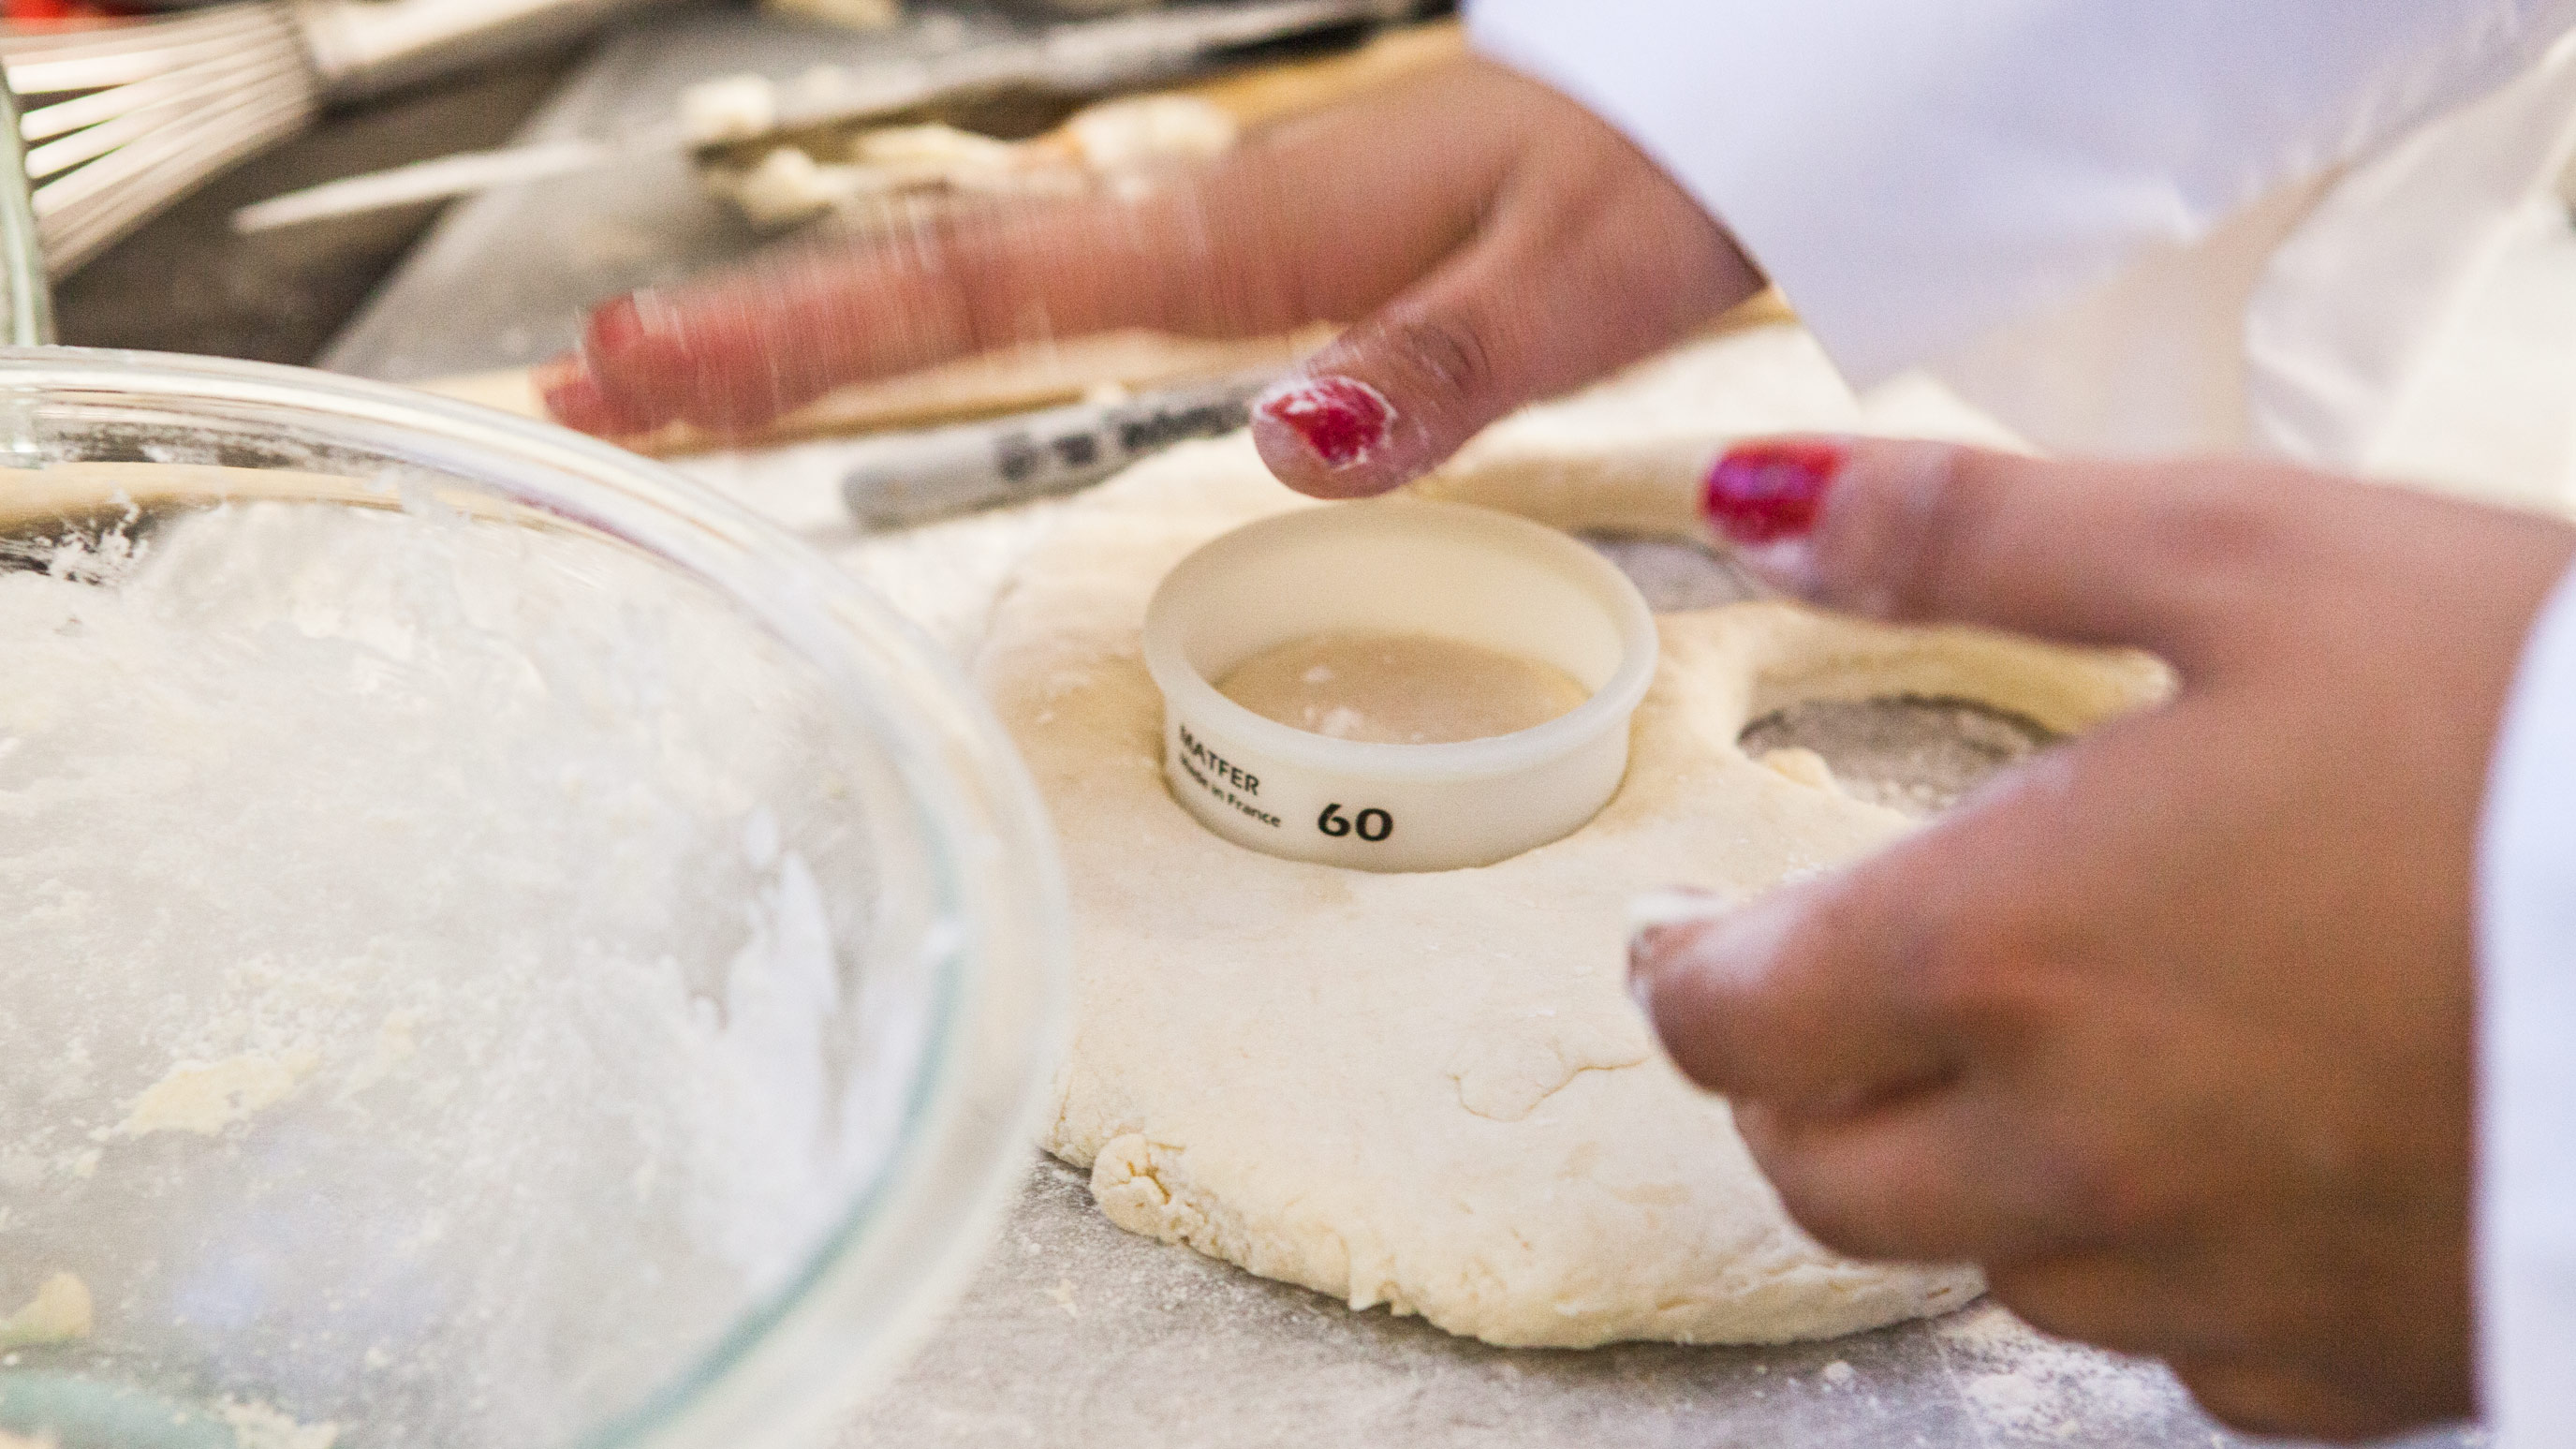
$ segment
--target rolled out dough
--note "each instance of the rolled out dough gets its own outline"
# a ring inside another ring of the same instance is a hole
[[[1149,593],[1172,563],[1222,531],[1305,503],[1278,487],[1242,437],[1181,448],[1127,473],[1070,510],[998,604],[979,673],[1050,804],[1064,847],[1076,912],[1077,1028],[1044,1146],[1091,1173],[1094,1196],[1115,1223],[1365,1307],[1379,1304],[1500,1345],[1585,1346],[1626,1339],[1756,1343],[1833,1336],[1965,1304],[1981,1287],[1970,1268],[1862,1265],[1823,1251],[1790,1223],[1734,1131],[1726,1104],[1689,1086],[1657,1051],[1624,988],[1624,907],[1640,891],[1682,883],[1741,897],[1858,855],[1906,828],[1904,817],[1750,760],[1735,743],[1748,719],[1801,699],[1915,693],[1987,700],[2069,733],[2155,699],[2167,687],[2163,667],[2139,656],[2087,655],[1971,631],[1893,631],[1768,602],[1662,616],[1663,670],[1637,717],[1629,779],[1603,814],[1571,837],[1487,868],[1378,876],[1270,858],[1209,836],[1166,793],[1159,765],[1161,703],[1139,659],[1139,626]],[[1441,480],[1440,491],[1580,525],[1577,491],[1536,485],[1525,452],[1481,486],[1473,468]],[[1638,485],[1602,491],[1623,522],[1655,513]]]

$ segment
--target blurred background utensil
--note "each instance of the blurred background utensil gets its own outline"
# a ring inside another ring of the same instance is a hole
[[[63,276],[224,167],[307,126],[324,105],[366,97],[507,54],[572,39],[610,17],[660,0],[247,0],[157,16],[0,30],[0,66],[21,102],[20,129],[35,190],[33,205],[49,273]]]
[[[951,51],[852,69],[823,63],[786,86],[744,76],[701,86],[683,99],[682,113],[626,134],[590,136],[448,156],[274,197],[235,214],[236,228],[253,232],[541,180],[658,153],[689,149],[713,165],[786,139],[879,121],[950,118],[968,109],[989,113],[1001,107],[1059,117],[1091,97],[1176,81],[1270,56],[1274,49],[1412,20],[1451,8],[1446,0],[1259,0],[1250,4],[1180,6],[1152,13],[1062,22],[1025,32],[1011,31]]]

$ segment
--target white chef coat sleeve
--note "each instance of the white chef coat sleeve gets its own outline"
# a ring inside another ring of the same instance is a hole
[[[2356,198],[2330,195],[2346,172],[2539,69],[2576,19],[2576,0],[2193,0],[2116,7],[2087,0],[1857,0],[1787,6],[1761,0],[1470,0],[1469,23],[1478,48],[1573,95],[1628,133],[1735,234],[1858,387],[1925,365],[2042,446],[2117,451],[2249,446],[2350,467],[2366,465],[2375,415],[2387,412],[2484,245],[2553,162],[2576,98],[2576,62],[2445,146],[2432,146]],[[2341,225],[2302,239],[2300,229],[2321,209]],[[2449,189],[2396,213],[2428,181]]]
[[[2482,1397],[2496,1449],[2543,1449],[2576,1444],[2576,572],[2559,585],[2529,638],[2492,763],[2480,850],[2479,1149],[2477,1285]]]

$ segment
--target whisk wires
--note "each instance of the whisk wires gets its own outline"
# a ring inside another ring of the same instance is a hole
[[[300,29],[282,0],[254,0],[171,17],[56,31],[0,31],[0,67],[18,98],[35,215],[50,274],[64,276],[217,171],[309,124],[317,109],[317,82]]]

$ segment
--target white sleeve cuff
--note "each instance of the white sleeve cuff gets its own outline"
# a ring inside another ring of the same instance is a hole
[[[1855,385],[1868,385],[2108,281],[2145,250],[2192,244],[2259,199],[2356,157],[2523,69],[2576,20],[2576,0],[2284,0],[2256,7],[2229,0],[2110,7],[2081,0],[1863,0],[1822,6],[1663,0],[1471,0],[1470,31],[1484,52],[1557,86],[1623,129],[1721,221],[1783,290]]]
[[[2476,1278],[2483,1404],[2498,1449],[2550,1449],[2576,1444],[2576,573],[2571,573],[2545,607],[2529,638],[2490,770],[2479,865],[2479,1163]]]

